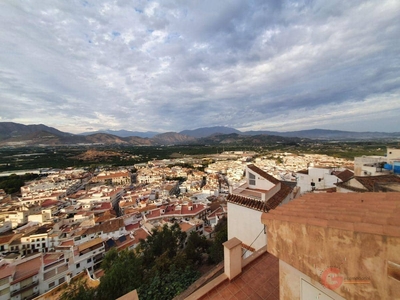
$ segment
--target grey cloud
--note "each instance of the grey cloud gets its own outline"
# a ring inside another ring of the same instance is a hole
[[[9,29],[0,33],[0,86],[0,119],[5,120],[29,120],[28,108],[48,125],[57,127],[60,122],[66,127],[80,121],[79,128],[106,126],[105,122],[115,129],[180,131],[184,129],[221,124],[250,129],[268,129],[281,122],[282,126],[305,128],[310,124],[301,113],[306,111],[310,118],[317,118],[323,112],[331,110],[333,105],[344,108],[368,102],[371,97],[379,101],[392,101],[399,93],[399,52],[398,33],[400,29],[400,4],[390,0],[361,2],[347,1],[231,1],[227,3],[211,1],[194,2],[178,1],[149,2],[145,1],[58,2],[48,1],[33,5],[28,2],[0,3],[0,27]],[[385,121],[387,131],[396,130],[389,127],[400,121]],[[336,121],[339,116],[329,121],[334,128],[340,125]],[[291,122],[281,121],[280,116],[290,116]],[[348,112],[344,109],[339,112],[344,118]],[[362,120],[354,119],[354,123],[361,124]]]

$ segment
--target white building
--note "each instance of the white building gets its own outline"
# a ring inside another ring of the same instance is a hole
[[[297,181],[297,185],[300,189],[300,194],[316,190],[322,190],[335,187],[337,183],[344,181],[350,178],[355,174],[347,169],[342,169],[323,167],[309,167],[308,169],[301,172],[296,172]]]
[[[228,206],[228,240],[235,237],[242,241],[242,247],[246,249],[249,254],[263,247],[267,244],[266,235],[264,231],[264,227],[260,222],[262,213],[271,210],[284,203],[288,202],[294,198],[298,189],[293,189],[284,183],[280,181],[253,165],[246,166],[246,182],[237,188],[230,187],[230,193],[227,198]]]

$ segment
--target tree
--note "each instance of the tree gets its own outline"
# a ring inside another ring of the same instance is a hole
[[[96,293],[96,289],[94,288],[88,287],[88,286],[84,280],[80,279],[72,282],[71,283],[60,297],[60,300],[91,300],[95,298]]]
[[[148,299],[149,300],[157,299],[158,300],[166,300],[174,298],[188,288],[198,277],[199,273],[189,265],[183,268],[179,268],[173,263],[169,265],[167,272],[162,272],[156,268],[155,272],[152,275],[151,279],[141,286],[138,291],[139,299],[144,300]]]
[[[162,228],[153,230],[152,235],[146,240],[141,240],[137,251],[124,250],[119,252],[114,248],[109,251],[104,258],[102,264],[105,274],[101,279],[97,290],[91,294],[92,298],[101,300],[115,299],[135,289],[138,291],[141,300],[146,299],[172,299],[184,290],[198,278],[199,274],[196,269],[193,262],[195,259],[188,259],[184,249],[183,248],[186,237],[186,233],[182,232],[178,224],[174,224],[173,226],[169,227],[165,225]],[[188,239],[190,244],[194,247],[196,256],[198,251],[204,247],[204,240],[196,234],[192,234]],[[82,287],[77,286],[76,291],[68,293],[69,297],[63,300],[85,300],[88,298],[78,298],[87,295],[82,292]]]
[[[210,244],[206,239],[204,236],[200,236],[196,231],[192,231],[194,232],[191,232],[188,238],[186,246],[184,250],[185,253],[188,260],[192,261],[195,264],[201,264],[203,260],[203,254],[206,253],[210,245]]]
[[[178,250],[183,248],[184,242],[186,238],[186,233],[181,231],[180,226],[176,223],[169,228],[166,224],[160,229],[152,229],[152,235],[148,237],[146,241],[141,240],[139,245],[138,250],[143,255],[144,265],[152,265],[156,258],[166,253],[169,258],[173,257],[177,254]]]
[[[131,291],[140,287],[142,283],[143,271],[142,258],[135,253],[134,251],[124,250],[118,253],[116,249],[114,248],[107,253],[103,261],[102,266],[104,267],[105,273],[103,277],[101,277],[100,284],[98,288],[97,299],[115,299]]]
[[[213,243],[210,248],[209,257],[209,262],[212,263],[217,263],[223,260],[224,258],[224,252],[223,243],[227,240],[228,236],[227,231],[227,219],[228,218],[224,217],[223,218],[219,220],[218,224],[215,227],[215,235]]]

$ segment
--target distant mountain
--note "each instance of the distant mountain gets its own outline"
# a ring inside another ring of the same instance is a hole
[[[12,138],[16,138],[24,136],[33,133],[41,131],[48,132],[60,136],[64,137],[71,136],[72,134],[60,131],[56,129],[42,124],[34,125],[27,125],[11,122],[0,122],[0,141],[5,139]]]
[[[80,135],[86,135],[84,136],[100,133],[104,133],[114,135],[120,137],[132,137],[151,138],[158,134],[161,134],[158,132],[149,131],[143,132],[136,131],[122,130],[115,130],[105,129],[107,130],[102,130],[91,132],[86,132],[78,134]]]
[[[185,135],[191,136],[197,138],[201,138],[216,134],[229,134],[234,133],[241,134],[241,132],[240,131],[233,128],[222,126],[217,126],[213,127],[210,127],[200,128],[192,130],[184,130],[178,133]]]
[[[151,139],[154,145],[155,144],[164,145],[181,144],[186,144],[196,142],[197,140],[196,138],[186,135],[174,132],[166,132],[168,133],[159,134],[155,136]]]
[[[234,145],[232,144],[243,145],[265,145],[281,143],[282,144],[296,144],[303,141],[303,139],[295,137],[285,137],[273,135],[264,135],[266,134],[258,135],[246,135],[234,133],[229,134],[215,134],[208,137],[198,139],[197,142],[198,144],[213,145],[223,145],[227,144]]]
[[[292,131],[285,132],[265,131],[251,131],[243,132],[243,134],[248,135],[262,134],[275,135],[286,137],[295,137],[312,139],[325,140],[358,140],[379,139],[396,138],[400,138],[400,132],[389,133],[381,132],[363,132],[341,131],[337,130],[315,129],[310,130]]]
[[[0,122],[0,146],[31,146],[48,145],[52,146],[59,145],[99,144],[110,145],[135,145],[140,146],[165,145],[186,144],[196,141],[195,138],[177,133],[165,133],[156,135],[151,138],[135,136],[122,137],[115,135],[104,133],[98,133],[83,135],[78,135],[62,132],[54,128],[43,125],[26,125],[8,122]]]
[[[396,138],[400,138],[400,132],[391,133],[379,132],[357,132],[333,130],[317,129],[294,131],[281,132],[275,131],[244,131],[242,132],[233,128],[221,126],[214,127],[208,127],[182,131],[179,133],[199,138],[204,138],[213,135],[228,134],[235,133],[241,135],[246,135],[250,136],[259,135],[269,135],[287,137],[294,137],[324,140],[343,140],[352,139],[360,140],[373,139]]]
[[[400,132],[393,133],[373,132],[357,132],[317,129],[298,131],[285,132],[263,131],[253,131],[241,132],[233,128],[225,127],[212,127],[183,131],[179,133],[173,132],[169,132],[155,135],[151,138],[145,137],[133,136],[123,137],[111,134],[103,133],[99,133],[84,135],[76,135],[60,131],[54,128],[43,125],[26,125],[9,122],[0,122],[0,146],[27,146],[50,145],[77,145],[81,144],[130,145],[142,146],[161,145],[198,144],[240,144],[257,145],[275,143],[299,143],[301,139],[318,140],[359,140],[394,139],[400,139]],[[185,132],[189,134],[182,134]]]

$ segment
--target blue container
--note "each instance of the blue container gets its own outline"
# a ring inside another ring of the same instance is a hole
[[[393,165],[385,163],[383,168],[387,170],[392,170],[393,169]]]
[[[400,174],[400,162],[394,162],[394,173],[396,174]]]

